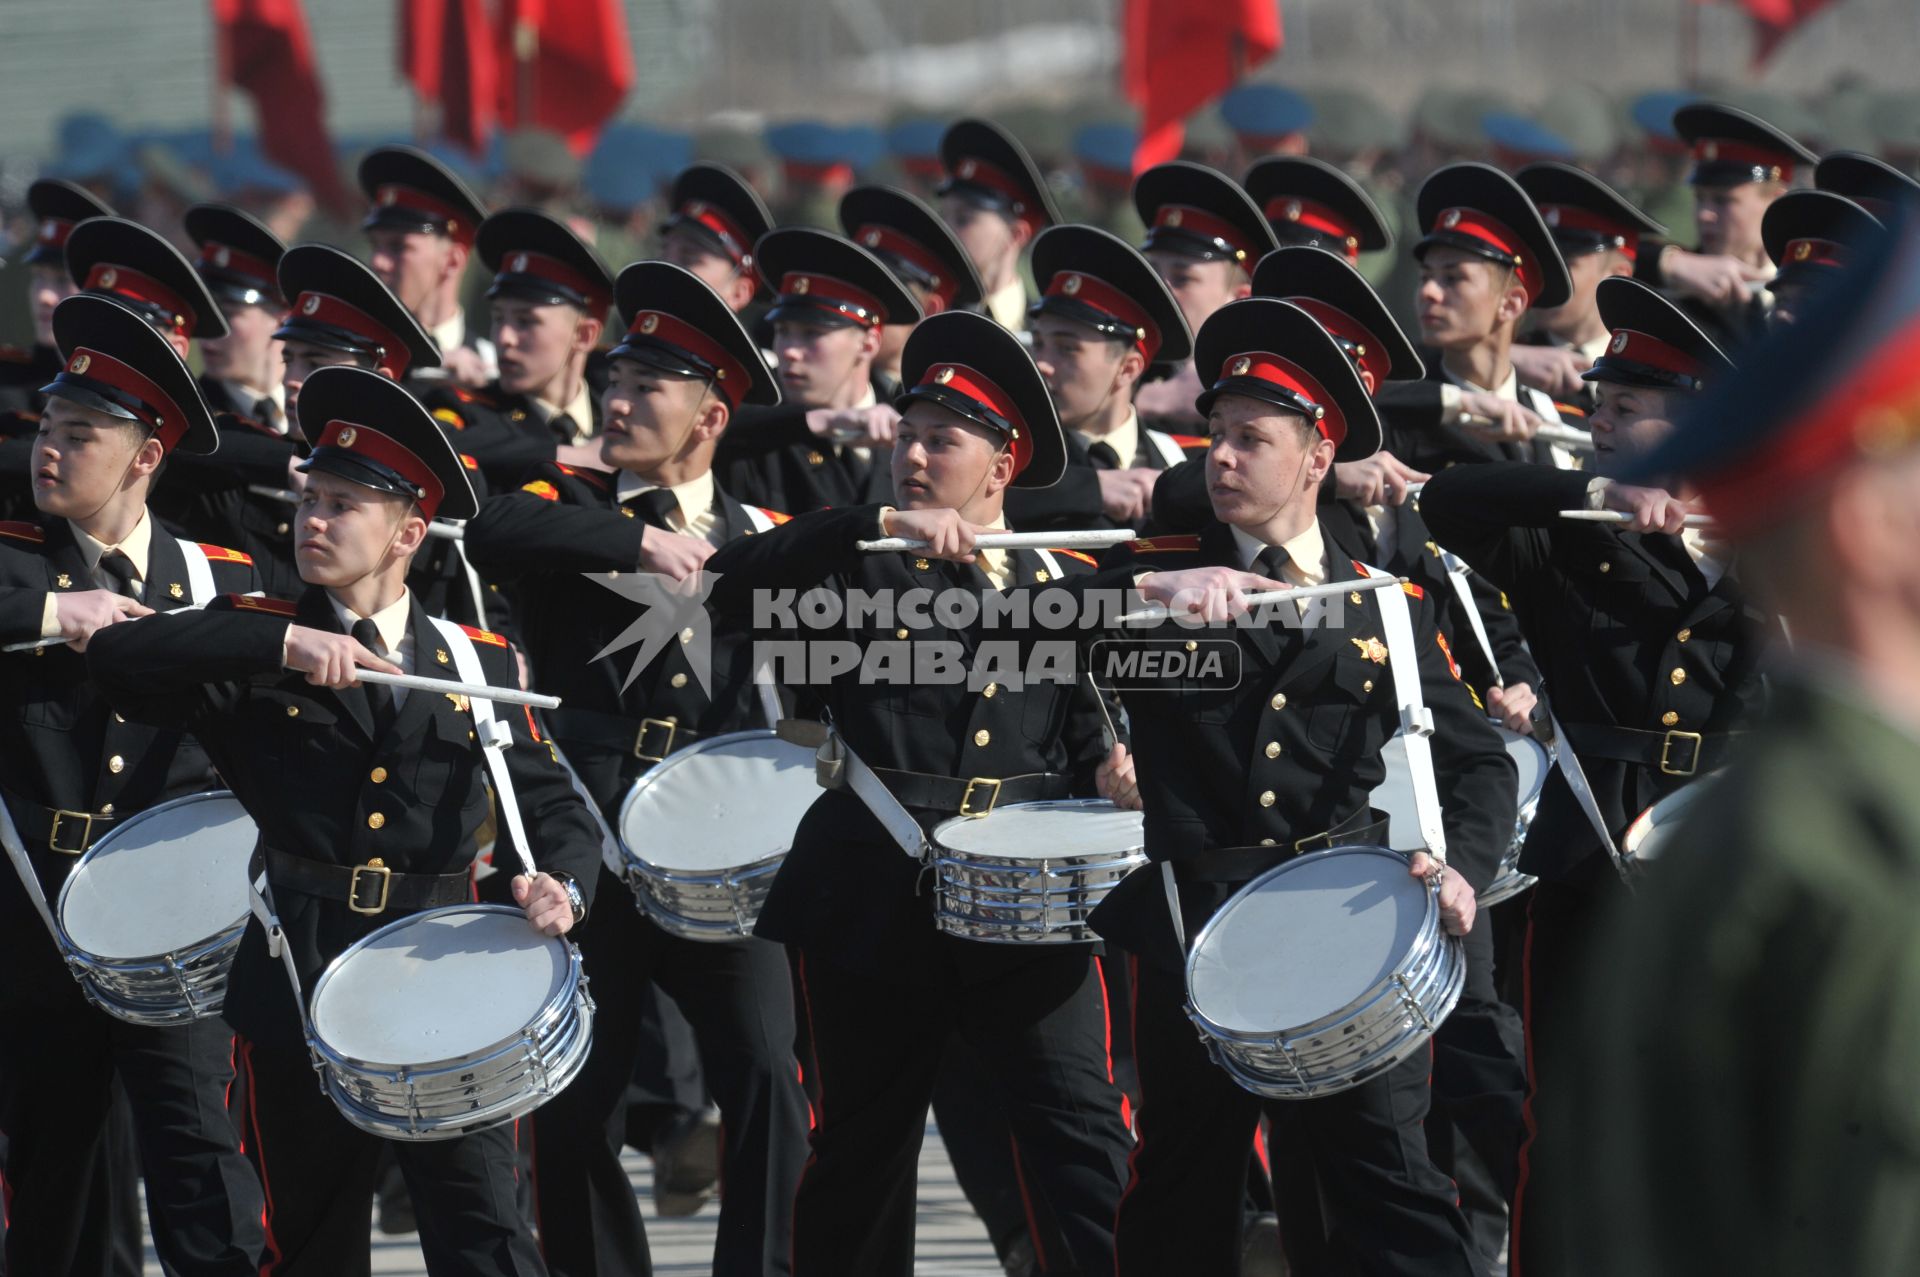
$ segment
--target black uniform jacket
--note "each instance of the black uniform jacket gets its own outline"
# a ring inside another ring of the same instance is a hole
[[[532,396],[504,391],[497,380],[478,390],[446,382],[422,381],[409,386],[449,433],[457,451],[473,458],[491,490],[511,492],[542,466],[555,460],[558,445],[572,440],[560,438],[545,422]],[[590,433],[598,436],[603,416],[602,396],[606,386],[606,361],[595,354],[587,360],[584,376],[593,414]]]
[[[1058,484],[1040,489],[1012,488],[1006,496],[1009,521],[1024,530],[1042,531],[1058,529],[1110,528],[1122,526],[1105,514],[1097,474],[1103,467],[1089,456],[1089,445],[1077,431],[1066,431],[1067,470]],[[1140,427],[1134,456],[1123,460],[1125,467],[1165,471],[1170,467],[1167,458],[1149,437],[1152,433],[1143,423]],[[1187,435],[1167,435],[1188,459],[1204,460],[1207,444],[1204,438]],[[1152,512],[1155,531],[1163,528],[1156,510]]]
[[[793,403],[773,407],[745,406],[736,411],[718,446],[713,468],[721,486],[745,502],[794,514],[891,500],[890,454],[884,450],[859,451],[812,432],[806,425],[807,408]],[[891,404],[900,394],[900,384],[886,373],[874,372],[871,382],[878,405]]]

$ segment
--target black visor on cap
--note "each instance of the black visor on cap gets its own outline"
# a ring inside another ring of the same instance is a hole
[[[629,334],[607,353],[610,360],[624,359],[645,365],[671,375],[708,381],[715,381],[717,370],[710,363],[679,346],[652,336]]]
[[[139,424],[144,424],[139,413],[132,405],[137,401],[115,388],[87,377],[63,371],[50,383],[39,388],[39,393],[48,397],[65,399],[87,409]]]
[[[390,468],[364,455],[345,449],[322,445],[294,468],[304,473],[316,470],[333,474],[366,487],[415,500],[422,496],[420,489]]]

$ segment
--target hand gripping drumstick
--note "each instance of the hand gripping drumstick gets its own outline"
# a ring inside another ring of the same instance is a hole
[[[298,505],[299,495],[292,490],[276,488],[269,485],[251,484],[247,489],[252,494],[290,505]],[[437,520],[428,521],[427,535],[452,540],[463,540],[464,530],[462,526]]]
[[[449,695],[462,695],[470,698],[491,700],[498,703],[524,705],[542,709],[552,709],[561,706],[561,698],[510,688],[431,678],[417,675],[392,675],[364,668],[355,668],[355,679],[361,683],[378,684]]]
[[[1606,510],[1581,510],[1561,510],[1558,517],[1569,520],[1613,524],[1622,524],[1631,522],[1632,516],[1626,512]],[[1685,516],[1685,527],[1706,527],[1717,526],[1717,522],[1709,515],[1695,515]]]
[[[1330,582],[1320,585],[1248,594],[1243,597],[1249,608],[1286,601],[1298,601],[1344,594],[1350,591],[1368,591],[1403,585],[1409,581],[1404,577],[1383,576],[1356,580]],[[1171,619],[1176,616],[1163,605],[1154,602],[1143,609],[1124,614],[1117,618],[1117,623],[1156,622]]]
[[[1077,530],[1037,533],[997,532],[980,534],[974,541],[974,550],[1021,549],[1066,549],[1103,548],[1136,539],[1137,533],[1131,529]],[[925,541],[895,537],[856,541],[856,548],[864,553],[924,551],[929,545]]]

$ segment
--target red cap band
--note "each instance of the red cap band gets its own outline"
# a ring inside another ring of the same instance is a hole
[[[1136,346],[1148,363],[1152,362],[1162,342],[1162,335],[1145,310],[1127,294],[1103,280],[1081,272],[1061,271],[1052,276],[1045,295],[1066,297],[1102,312],[1133,331]]]
[[[851,165],[843,161],[821,162],[808,162],[786,159],[783,163],[783,173],[787,179],[794,182],[826,186],[853,182],[855,174]]]
[[[698,224],[713,234],[726,246],[736,265],[744,266],[751,263],[752,239],[718,207],[703,200],[690,200],[677,211],[681,216]]]
[[[42,220],[39,224],[37,235],[37,244],[48,249],[62,248],[77,222],[71,220],[51,217]]]
[[[859,228],[855,236],[856,241],[868,249],[892,255],[915,266],[928,278],[931,291],[949,305],[958,291],[959,281],[951,276],[943,262],[919,242],[888,226],[869,224]]]
[[[298,298],[288,322],[295,323],[305,320],[346,331],[376,347],[376,370],[398,381],[411,363],[412,353],[405,340],[379,324],[367,313],[333,296],[314,292],[305,292]]]
[[[1538,263],[1519,236],[1509,227],[1481,211],[1472,208],[1456,207],[1442,211],[1436,221],[1434,230],[1467,236],[1493,248],[1510,260],[1530,302],[1538,296],[1544,284],[1544,279]]]
[[[1287,297],[1280,299],[1291,303],[1309,314],[1331,335],[1353,347],[1352,356],[1358,363],[1362,371],[1372,374],[1377,387],[1387,379],[1392,368],[1384,343],[1348,313],[1318,299],[1309,297]]]
[[[1014,430],[1007,446],[1014,460],[1015,475],[1023,472],[1032,457],[1033,443],[1030,432],[1012,399],[998,386],[977,370],[963,364],[941,363],[930,366],[919,385],[923,387],[932,386],[967,396],[1011,424]]]
[[[1789,242],[1784,248],[1779,265],[1783,267],[1791,265],[1838,268],[1846,264],[1849,254],[1848,247],[1838,242],[1822,239],[1806,238]]]
[[[478,232],[478,223],[469,225],[467,215],[461,210],[438,200],[416,188],[389,183],[376,189],[375,202],[378,207],[395,207],[426,215],[428,219],[444,221],[446,235],[463,243],[471,243]]]
[[[423,517],[432,520],[445,495],[444,487],[424,460],[390,436],[367,426],[333,419],[325,425],[315,447],[331,447],[362,456],[393,471],[420,491],[417,500]]]
[[[1692,153],[1696,163],[1735,164],[1771,171],[1772,180],[1791,181],[1794,174],[1796,157],[1791,153],[1724,139],[1701,138],[1693,144]]]
[[[1615,331],[1603,358],[1616,358],[1687,376],[1698,377],[1703,366],[1699,361],[1681,349],[1644,333],[1623,328]]]
[[[998,167],[978,157],[965,157],[956,164],[953,175],[957,180],[981,187],[993,192],[1007,202],[1014,217],[1036,230],[1048,221],[1043,207],[1036,207],[1024,186]]]
[[[628,336],[649,339],[681,348],[715,368],[714,386],[731,407],[737,407],[751,384],[749,371],[724,347],[701,330],[673,315],[651,310],[638,312],[628,330]]]
[[[913,155],[899,157],[898,162],[903,172],[909,175],[926,180],[936,181],[945,174],[940,158],[936,155]]]
[[[153,429],[164,450],[169,453],[187,430],[189,420],[176,403],[159,385],[130,365],[110,355],[85,347],[78,347],[68,356],[63,372],[102,383],[136,402],[130,406],[142,422]]]
[[[199,317],[196,311],[182,298],[157,280],[143,273],[124,266],[102,262],[93,266],[83,286],[84,290],[114,293],[162,308],[171,316],[173,327],[184,330],[196,325]]]
[[[1230,356],[1222,365],[1221,378],[1250,378],[1283,387],[1300,396],[1319,410],[1313,418],[1315,427],[1322,436],[1338,446],[1347,435],[1344,416],[1323,386],[1302,367],[1272,352],[1252,351]]]
[[[230,246],[209,241],[201,245],[197,268],[203,271],[218,270],[240,275],[261,284],[261,291],[277,292],[277,271],[273,265],[265,260]]]
[[[1639,237],[1638,228],[1604,216],[1584,207],[1562,204],[1541,204],[1538,208],[1549,229],[1563,228],[1588,232],[1617,239],[1615,247],[1631,260],[1637,260]]]
[[[1239,228],[1205,210],[1186,205],[1170,204],[1161,207],[1155,212],[1154,229],[1168,228],[1193,233],[1223,242],[1233,249],[1239,262],[1246,263],[1251,252]]]
[[[886,322],[886,311],[878,299],[847,282],[834,277],[804,272],[789,272],[781,279],[778,291],[782,299],[797,297],[826,308],[837,310],[851,320],[869,327],[878,326]]]
[[[553,283],[585,299],[588,309],[596,315],[604,312],[611,304],[611,297],[604,282],[584,275],[558,259],[531,250],[516,250],[503,255],[497,278],[508,274],[529,276]]]
[[[1297,224],[1330,234],[1342,240],[1347,258],[1351,261],[1359,259],[1359,239],[1355,228],[1334,209],[1314,201],[1292,196],[1281,196],[1268,201],[1263,211],[1269,222]]]

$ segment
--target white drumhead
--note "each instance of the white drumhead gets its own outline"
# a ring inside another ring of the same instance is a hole
[[[1395,734],[1381,751],[1387,775],[1370,796],[1370,805],[1388,814],[1390,818],[1388,842],[1394,850],[1411,851],[1423,849],[1415,806],[1409,765],[1402,734]],[[1518,803],[1522,807],[1538,798],[1550,766],[1550,756],[1545,748],[1532,738],[1495,725],[1509,755],[1514,761],[1518,775]],[[1444,806],[1446,789],[1443,785],[1440,789]]]
[[[714,737],[673,755],[635,783],[622,808],[619,834],[628,853],[647,865],[670,871],[708,873],[748,865],[790,849],[799,820],[820,794],[811,749],[778,739],[768,730]]]
[[[341,956],[316,988],[311,1009],[315,1032],[334,1052],[366,1063],[415,1065],[452,1060],[486,1049],[520,1033],[563,990],[570,964],[566,942],[538,934],[520,911],[494,906],[453,906],[407,918],[364,939]]]
[[[248,913],[247,866],[256,842],[256,826],[239,802],[227,791],[172,801],[134,816],[103,837],[72,872],[59,900],[60,921],[73,945],[93,957],[122,960],[155,957],[198,945],[232,926]]]
[[[1623,837],[1623,848],[1627,857],[1640,862],[1654,861],[1664,854],[1689,810],[1705,792],[1716,776],[1709,774],[1690,783],[1659,801],[1634,820]]]
[[[1306,1025],[1340,1010],[1383,982],[1407,956],[1419,936],[1428,907],[1428,888],[1410,876],[1405,858],[1376,848],[1343,848],[1293,859],[1228,902],[1199,936],[1188,962],[1189,991],[1197,1011],[1223,1029],[1245,1032],[1276,1032]]]
[[[1143,812],[1123,810],[1104,800],[1061,800],[1024,803],[997,808],[984,818],[956,818],[942,822],[934,831],[934,841],[941,848],[969,855],[1019,859],[1066,858],[1105,854],[1120,855],[1138,851],[1144,846]]]

